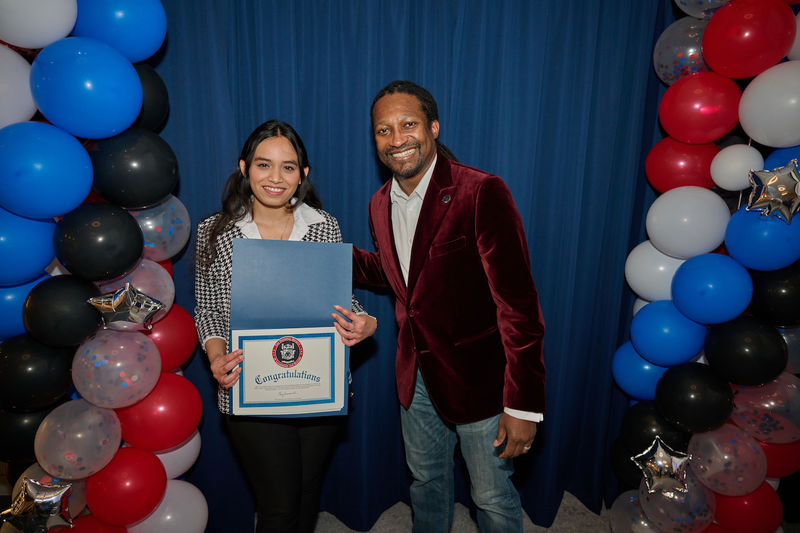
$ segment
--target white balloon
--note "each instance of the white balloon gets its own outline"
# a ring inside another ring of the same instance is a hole
[[[760,152],[754,147],[743,144],[735,144],[722,149],[713,159],[710,168],[711,177],[715,184],[723,189],[731,191],[739,191],[750,187],[749,170],[763,170],[764,159]]]
[[[739,118],[743,129],[752,139],[764,145],[774,147],[790,147],[800,144],[800,61],[788,61],[771,67],[754,78],[744,90],[739,106]]]
[[[660,252],[676,258],[686,259],[712,251],[723,242],[726,228],[731,213],[725,202],[717,193],[705,188],[694,186],[683,186],[667,191],[654,201],[646,215],[646,229],[651,242]]]
[[[191,484],[185,481],[170,479],[167,483],[166,490],[161,502],[155,510],[143,520],[126,528],[129,533],[203,533],[207,524],[208,512],[207,503],[201,491]]]
[[[671,299],[671,283],[675,272],[686,260],[667,256],[655,248],[649,240],[645,240],[634,248],[629,254],[625,264],[625,278],[634,293],[646,303],[650,301]]]
[[[773,489],[778,490],[780,483],[781,478],[772,478],[768,477],[764,479]]]
[[[31,91],[29,81],[31,65],[19,54],[7,47],[0,45],[0,128],[19,122],[27,121],[35,114],[36,110]]]
[[[172,479],[183,475],[196,461],[199,455],[201,447],[201,439],[199,431],[195,430],[191,437],[184,442],[173,448],[155,454],[164,465],[168,479]]]
[[[796,32],[795,39],[786,57],[790,60],[795,60],[800,59],[800,32]],[[800,26],[800,12],[796,17],[796,26]]]
[[[632,316],[635,316],[638,312],[640,310],[646,305],[651,302],[640,298],[636,298],[636,299],[633,304],[632,309]]]
[[[77,0],[0,0],[0,39],[18,47],[33,49],[42,48],[56,41],[65,37],[73,30],[77,17]]]

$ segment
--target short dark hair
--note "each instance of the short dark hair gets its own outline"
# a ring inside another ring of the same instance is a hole
[[[435,100],[429,91],[413,82],[405,80],[397,80],[390,83],[380,90],[374,98],[372,104],[370,111],[370,116],[372,117],[374,108],[378,100],[385,95],[399,93],[412,95],[417,98],[428,122],[429,127],[433,121],[438,121],[438,107]]]

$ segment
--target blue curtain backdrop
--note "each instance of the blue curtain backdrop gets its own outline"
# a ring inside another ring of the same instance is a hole
[[[672,15],[669,1],[615,0],[413,0],[402,2],[383,0],[167,0],[168,41],[154,62],[169,91],[171,113],[162,135],[179,157],[181,198],[195,223],[218,209],[220,192],[247,134],[262,121],[277,117],[294,125],[305,141],[311,160],[311,176],[328,210],[338,217],[346,241],[372,249],[367,220],[368,199],[383,182],[370,133],[369,106],[376,91],[393,79],[412,79],[429,89],[440,103],[441,138],[463,162],[502,176],[510,186],[524,221],[547,328],[548,411],[532,454],[518,461],[516,478],[527,513],[541,526],[552,522],[565,489],[596,511],[617,494],[606,454],[628,401],[612,383],[610,356],[627,335],[632,297],[623,280],[626,253],[642,239],[642,216],[652,197],[643,173],[643,160],[657,134],[655,111],[661,87],[651,69],[652,46]],[[374,340],[353,350],[354,393],[347,431],[338,447],[325,484],[322,506],[353,528],[367,530],[387,507],[408,499],[408,478],[404,464],[394,384],[395,326],[390,296],[357,290],[357,296],[380,323]],[[201,457],[187,478],[204,492],[210,507],[209,531],[247,531],[252,518],[252,502],[226,438],[215,404],[214,385],[199,349],[184,372],[204,397]],[[176,262],[177,303],[193,310],[192,246]],[[467,501],[466,483],[460,476],[457,498]]]

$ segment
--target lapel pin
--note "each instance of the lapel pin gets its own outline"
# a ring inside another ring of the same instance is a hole
[[[448,194],[446,194],[442,196],[442,203],[446,204],[450,202],[451,200],[451,196]]]

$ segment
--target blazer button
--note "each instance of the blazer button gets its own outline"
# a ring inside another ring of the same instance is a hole
[[[410,309],[409,308],[408,315],[410,318],[414,318],[415,317],[417,313],[415,309]]]
[[[446,204],[450,202],[451,201],[451,197],[450,194],[446,194],[442,196],[442,202]]]

